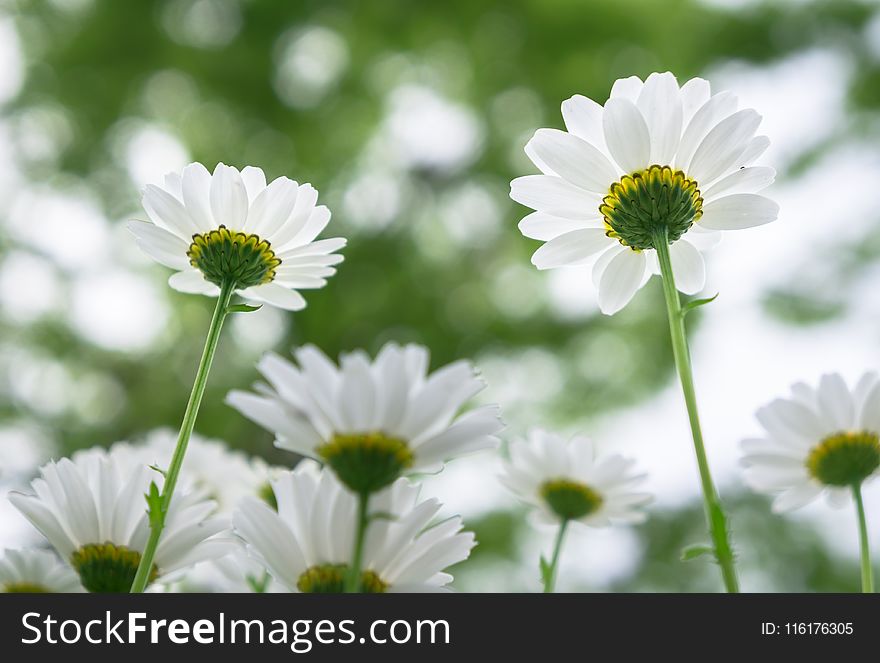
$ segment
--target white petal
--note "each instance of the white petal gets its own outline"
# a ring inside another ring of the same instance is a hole
[[[247,192],[249,201],[252,203],[260,192],[266,188],[267,183],[264,171],[260,168],[252,166],[247,166],[241,170],[241,177]]]
[[[306,302],[302,296],[296,291],[273,282],[245,289],[240,292],[241,296],[270,304],[283,309],[291,311],[297,311],[305,308]]]
[[[653,73],[647,79],[638,97],[637,106],[644,117],[649,131],[651,145],[650,152],[650,163],[667,164],[671,163],[680,142],[682,131],[682,110],[678,83],[670,72],[664,73]]]
[[[643,253],[628,250],[624,250],[612,259],[603,273],[599,283],[599,307],[604,314],[611,315],[619,311],[630,301],[641,285],[646,268],[645,258]]]
[[[186,255],[189,246],[176,235],[169,232],[151,223],[140,221],[130,221],[127,228],[134,234],[140,247],[149,255],[161,264],[174,269],[180,270],[189,268],[189,260]]]
[[[562,103],[562,113],[565,124],[568,131],[588,142],[600,150],[604,149],[605,143],[602,121],[603,109],[600,104],[582,95],[574,95]]]
[[[703,228],[718,230],[737,230],[761,225],[774,221],[778,215],[779,207],[777,203],[763,196],[744,193],[721,197],[703,206],[703,215],[698,222]]]
[[[814,500],[822,492],[822,488],[812,483],[807,483],[793,487],[775,499],[772,506],[772,510],[777,513],[788,511],[801,507]]]
[[[217,223],[215,222],[211,213],[210,204],[211,175],[201,163],[192,163],[185,167],[182,174],[182,190],[183,200],[188,212],[198,228],[200,233],[206,232],[217,227]]]
[[[517,226],[524,236],[535,240],[547,241],[571,231],[585,229],[591,227],[603,227],[601,219],[598,215],[591,221],[558,217],[541,212],[535,212],[523,218]]]
[[[213,216],[217,223],[235,231],[241,230],[244,226],[248,211],[248,195],[240,174],[235,168],[219,163],[216,167],[211,181],[210,192],[210,203]]]
[[[749,141],[753,136],[761,121],[761,116],[752,109],[745,109],[735,113],[718,123],[704,138],[697,149],[686,171],[689,177],[696,179],[701,186],[706,186],[732,168],[743,153]]]
[[[630,173],[640,170],[648,166],[651,152],[651,144],[649,131],[644,119],[637,107],[630,101],[619,98],[612,98],[606,103],[603,118],[603,128],[607,146],[612,156],[623,171]]]
[[[189,269],[172,275],[167,282],[172,288],[181,292],[192,294],[199,294],[211,296],[215,296],[219,295],[219,288],[215,285],[205,280],[201,272],[194,269]]]
[[[182,203],[172,195],[164,190],[154,185],[147,185],[143,194],[142,204],[152,220],[159,226],[173,232],[183,240],[191,239],[192,235],[199,232],[199,229]]]
[[[580,263],[592,257],[597,253],[613,245],[616,241],[607,237],[604,229],[600,228],[575,230],[556,237],[543,245],[532,255],[532,263],[540,270]]]
[[[817,393],[818,399],[818,409],[825,421],[838,430],[848,430],[853,429],[856,422],[855,406],[846,383],[839,374],[826,374],[821,377]]]
[[[553,215],[578,219],[594,219],[597,215],[601,197],[578,187],[560,178],[544,175],[532,175],[517,178],[511,182],[510,198],[521,204]]]
[[[747,145],[746,148],[739,158],[739,165],[742,167],[750,165],[760,157],[766,150],[771,142],[767,136],[756,136],[751,139]]]
[[[694,294],[702,290],[705,284],[706,277],[705,262],[699,251],[685,239],[681,239],[670,246],[670,256],[672,264],[674,277],[677,289],[686,294]]]
[[[753,166],[739,169],[719,180],[703,192],[704,201],[708,202],[722,196],[738,193],[756,193],[771,185],[775,178],[775,171],[772,167],[760,166]]]
[[[738,102],[737,98],[729,92],[721,92],[708,100],[696,111],[684,130],[675,160],[676,165],[680,168],[687,168],[697,148],[711,129],[723,119],[735,112]]]
[[[297,184],[285,177],[279,177],[261,191],[251,203],[244,229],[248,232],[254,233],[271,242],[273,236],[289,217],[294,207],[297,196]]]
[[[680,93],[683,117],[683,126],[686,127],[698,109],[704,105],[711,97],[711,89],[710,84],[707,80],[700,78],[693,78],[681,86]]]
[[[627,78],[616,80],[612,87],[610,94],[610,98],[622,98],[635,103],[642,89],[643,83],[638,76],[633,75]]]
[[[574,135],[554,129],[539,129],[529,143],[528,147],[554,172],[564,179],[586,190],[606,195],[612,183],[617,181],[617,174],[611,163],[597,148]]]

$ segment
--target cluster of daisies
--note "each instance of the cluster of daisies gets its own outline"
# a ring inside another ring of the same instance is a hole
[[[343,238],[317,239],[331,219],[312,186],[280,177],[268,184],[262,169],[193,164],[144,191],[143,205],[149,219],[129,225],[141,249],[175,272],[168,281],[172,288],[219,299],[188,413],[180,433],[157,432],[137,442],[98,447],[44,464],[28,493],[10,493],[9,500],[45,537],[52,549],[8,550],[0,556],[0,590],[14,592],[129,592],[140,570],[152,591],[218,588],[224,591],[334,593],[444,590],[453,579],[448,568],[467,559],[476,542],[459,517],[448,517],[437,499],[421,498],[420,479],[460,456],[497,449],[503,427],[499,407],[476,400],[485,385],[471,362],[460,361],[432,370],[426,347],[388,343],[374,357],[358,349],[334,360],[313,344],[299,347],[290,356],[268,353],[257,364],[263,380],[250,389],[229,392],[226,404],[274,435],[276,446],[290,452],[290,467],[275,467],[190,433],[225,314],[252,310],[232,298],[296,311],[306,307],[301,290],[322,287],[342,260]],[[661,274],[684,294],[697,294],[705,285],[704,251],[718,243],[722,232],[760,225],[776,219],[777,205],[759,193],[774,180],[774,170],[754,164],[769,144],[757,131],[761,117],[727,92],[713,94],[707,81],[695,78],[682,86],[668,73],[616,81],[604,106],[578,95],[561,105],[567,131],[540,128],[525,149],[541,173],[513,180],[511,198],[536,210],[520,222],[522,234],[544,242],[531,259],[540,270],[592,261],[600,309],[608,315],[622,309],[653,274]],[[757,412],[767,436],[743,442],[747,481],[758,490],[779,493],[774,508],[796,508],[826,491],[837,504],[851,497],[880,468],[880,380],[870,373],[851,389],[836,375],[825,376],[816,390],[798,383],[790,398],[776,401]],[[649,499],[632,459],[597,452],[588,437],[567,437],[537,428],[504,448],[500,480],[531,509],[536,524],[557,529],[555,551],[539,565],[546,591],[553,589],[564,532],[570,525],[602,526],[642,522]],[[167,499],[159,508],[144,497],[159,494]]]

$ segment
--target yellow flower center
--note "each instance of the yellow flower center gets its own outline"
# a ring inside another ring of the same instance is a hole
[[[817,445],[811,449],[806,462],[810,474],[824,484],[834,486],[850,486],[859,484],[880,467],[880,440],[877,433],[866,431],[844,431],[827,436]]]
[[[100,593],[129,593],[135,577],[141,557],[141,553],[123,546],[118,546],[107,542],[102,544],[88,544],[75,551],[71,557],[71,564],[79,574],[82,584],[89,592]],[[150,583],[156,579],[158,572],[154,564],[149,579]]]
[[[390,484],[400,476],[404,470],[412,466],[414,457],[406,442],[377,431],[373,432],[348,434],[337,434],[328,442],[319,446],[316,450],[319,456],[331,467],[342,482],[356,493],[363,495],[378,491]]]
[[[218,229],[202,234],[193,235],[193,241],[187,252],[191,265],[201,271],[205,279],[221,287],[226,282],[232,282],[236,288],[246,288],[271,282],[275,277],[277,267],[281,264],[281,260],[277,258],[269,242],[254,234],[232,231],[221,225]]]
[[[297,588],[304,593],[343,593],[346,575],[348,571],[348,566],[344,564],[325,564],[311,567],[301,574],[297,583]],[[359,589],[361,593],[385,593],[389,586],[374,571],[364,570],[361,576],[361,585]]]
[[[541,496],[553,512],[562,519],[566,520],[582,518],[595,512],[603,502],[602,496],[596,491],[587,485],[566,478],[550,479],[543,483],[539,490]]]
[[[679,239],[702,214],[702,197],[696,182],[686,177],[684,173],[667,166],[653,165],[648,168],[625,176],[611,186],[609,193],[605,196],[599,210],[603,217],[607,236],[617,239],[623,245],[637,251],[654,248],[654,235],[665,227],[670,244]]]
[[[10,583],[0,588],[3,593],[50,593],[50,590],[44,586],[35,583],[25,582],[17,582],[15,583]]]

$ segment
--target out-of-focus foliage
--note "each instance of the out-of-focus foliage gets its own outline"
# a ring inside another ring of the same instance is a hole
[[[345,262],[326,288],[306,295],[309,307],[299,315],[254,314],[253,321],[236,321],[222,340],[197,429],[283,464],[291,458],[273,449],[270,436],[222,404],[226,391],[255,381],[254,360],[264,351],[312,341],[332,355],[358,346],[374,351],[388,339],[423,342],[432,349],[434,366],[468,356],[522,383],[495,386],[516,391],[506,417],[517,430],[539,415],[543,425],[564,425],[641,401],[670,379],[671,359],[657,282],[622,313],[610,319],[561,305],[551,275],[531,269],[529,257],[539,243],[521,237],[515,226],[526,211],[507,200],[508,181],[530,170],[521,147],[538,126],[561,126],[560,101],[577,92],[603,100],[614,78],[669,69],[684,79],[731,60],[765,65],[818,44],[842,50],[854,65],[849,98],[855,121],[839,133],[858,131],[860,114],[880,108],[880,60],[869,53],[862,37],[874,11],[865,1],[750,3],[735,10],[689,0],[570,0],[383,2],[244,0],[24,0],[1,5],[14,19],[25,60],[22,90],[2,110],[17,166],[32,203],[49,193],[89,200],[106,222],[95,232],[112,246],[107,265],[59,260],[51,244],[79,237],[84,251],[100,240],[78,231],[79,216],[44,223],[39,206],[6,201],[1,207],[0,248],[5,256],[36,256],[57,291],[57,308],[31,317],[0,308],[0,422],[41,432],[62,453],[178,424],[213,306],[209,299],[176,294],[163,285],[169,271],[137,256],[121,225],[140,214],[138,188],[165,162],[192,160],[261,165],[270,177],[283,174],[314,184],[333,211],[330,232],[350,237]],[[744,563],[759,555],[780,589],[846,589],[852,584],[808,530],[770,518],[763,501],[748,499],[734,505]],[[655,516],[638,533],[645,562],[615,589],[714,589],[706,562],[678,563],[679,549],[704,537],[701,512],[696,508]],[[160,328],[140,347],[101,343],[103,290],[90,294],[82,279],[110,268],[127,270],[159,292]],[[844,279],[878,260],[877,237],[842,250],[813,288],[799,273],[767,297],[767,310],[785,322],[817,322],[842,314],[847,304],[823,284],[827,274]],[[513,563],[523,531],[519,513],[495,513],[473,524],[482,542],[474,565]],[[794,174],[822,156],[823,144],[793,163]],[[769,539],[786,544],[785,553],[771,556]],[[806,567],[791,563],[811,553]]]

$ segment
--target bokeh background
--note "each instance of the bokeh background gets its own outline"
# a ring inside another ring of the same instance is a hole
[[[772,194],[783,207],[777,224],[730,235],[710,257],[708,293],[721,296],[691,319],[696,376],[710,456],[731,514],[745,589],[753,591],[857,590],[855,515],[818,503],[783,519],[742,486],[737,441],[758,431],[752,412],[800,378],[815,382],[824,371],[839,370],[850,380],[880,364],[880,5],[868,1],[594,0],[371,2],[248,0],[0,0],[0,494],[26,485],[39,463],[79,448],[139,437],[157,427],[177,427],[213,308],[209,299],[175,293],[164,284],[169,272],[138,252],[123,223],[139,215],[139,189],[192,160],[261,165],[267,172],[313,183],[334,213],[328,233],[350,237],[339,273],[295,316],[272,309],[234,317],[220,346],[197,430],[282,465],[293,457],[272,447],[271,437],[222,404],[225,392],[256,380],[254,362],[262,353],[312,341],[331,354],[361,346],[373,352],[390,339],[428,344],[436,367],[460,357],[474,358],[489,384],[482,400],[501,403],[511,438],[533,425],[591,433],[603,448],[635,455],[658,499],[641,528],[576,532],[562,561],[560,589],[595,591],[711,591],[720,587],[716,571],[708,561],[679,562],[682,547],[707,540],[685,415],[673,373],[659,282],[651,282],[620,315],[600,316],[587,267],[539,273],[528,262],[538,243],[521,237],[515,226],[526,211],[507,199],[510,178],[534,171],[521,149],[537,126],[562,127],[559,102],[577,92],[604,101],[615,78],[670,69],[682,80],[701,74],[760,110],[773,145],[764,159],[781,173]],[[468,591],[535,590],[538,586],[537,555],[550,546],[550,534],[529,530],[522,511],[497,483],[498,457],[489,454],[458,460],[424,487],[474,528],[482,545],[456,572],[456,587]],[[0,503],[0,548],[40,542],[37,535],[3,499]],[[866,491],[874,547],[880,551],[880,487]]]

